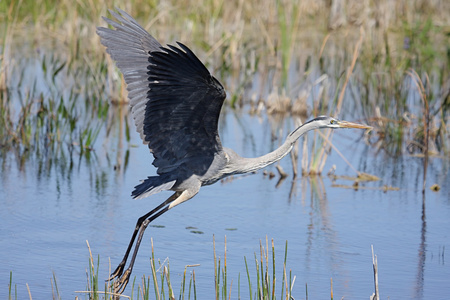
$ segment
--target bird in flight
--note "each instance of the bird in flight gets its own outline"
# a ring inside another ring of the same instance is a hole
[[[218,134],[218,122],[220,111],[226,97],[225,90],[219,81],[211,75],[209,71],[188,47],[178,42],[178,46],[169,45],[164,47],[142,27],[125,11],[117,8],[117,12],[109,10],[115,21],[102,17],[112,28],[98,27],[97,32],[103,45],[122,73],[127,86],[129,102],[137,131],[145,144],[147,144],[154,157],[153,165],[157,168],[157,176],[151,176],[135,187],[132,193],[133,198],[140,199],[168,189],[174,192],[169,198],[152,210],[138,219],[130,242],[123,258],[108,280],[114,280],[114,291],[121,294],[128,283],[140,244],[145,230],[150,222],[174,207],[194,197],[202,186],[212,184],[228,176],[256,171],[278,161],[290,152],[295,142],[308,131],[321,128],[354,128],[369,129],[369,126],[339,120],[326,116],[320,116],[305,123],[290,133],[283,144],[277,149],[265,155],[254,158],[245,158],[228,148],[223,147]],[[129,265],[125,266],[134,244],[134,248]]]

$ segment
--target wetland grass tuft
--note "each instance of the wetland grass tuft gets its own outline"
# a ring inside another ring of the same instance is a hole
[[[268,239],[266,236],[266,246],[264,248],[260,240],[260,256],[259,261],[256,253],[254,254],[256,279],[256,289],[252,289],[253,285],[251,281],[251,277],[246,257],[244,257],[248,282],[249,292],[249,299],[276,299],[275,295],[276,291],[275,250],[273,239],[271,241],[271,255],[269,255],[269,248]],[[286,271],[287,251],[287,242],[286,240],[283,268],[283,274],[282,278],[280,299],[284,299],[288,300],[291,299],[291,294],[295,279],[290,275],[292,275],[290,270],[288,279]]]
[[[193,269],[189,277],[187,270],[200,265],[186,265],[182,276],[180,289],[178,297],[175,296],[170,277],[169,261],[167,259],[162,262],[158,260],[158,266],[156,262],[153,244],[153,240],[151,240],[152,246],[152,255],[150,259],[151,276],[147,276],[143,275],[140,282],[134,278],[131,290],[131,296],[114,294],[113,290],[109,284],[105,283],[104,291],[100,290],[99,278],[100,260],[99,256],[95,265],[88,241],[87,243],[89,251],[89,260],[88,267],[86,271],[87,283],[85,291],[77,291],[74,293],[84,294],[90,299],[105,299],[109,300],[121,298],[128,299],[153,299],[150,294],[154,294],[154,299],[197,299],[197,293],[195,273],[195,269]],[[259,260],[256,253],[254,254],[255,260],[255,272],[250,271],[246,257],[244,257],[249,292],[248,299],[277,299],[276,295],[275,248],[273,240],[271,240],[271,254],[269,250],[268,238],[266,236],[266,243],[265,248],[260,241]],[[226,259],[227,248],[225,237],[223,264],[221,259],[216,253],[214,237],[213,238],[213,245],[215,298],[224,300],[235,299],[232,295],[233,289],[233,280],[229,281]],[[291,300],[292,289],[295,281],[291,270],[287,271],[287,243],[286,241],[281,284],[280,286],[281,294],[281,299]],[[55,273],[51,284],[53,289],[53,281],[56,290],[53,294],[53,299],[59,299],[61,298],[57,289]],[[238,299],[241,299],[241,282],[239,273],[236,287],[237,291]],[[10,276],[9,295],[12,300],[12,272]],[[251,278],[256,278],[256,285],[252,285]],[[200,299],[204,299],[206,295],[198,295]]]

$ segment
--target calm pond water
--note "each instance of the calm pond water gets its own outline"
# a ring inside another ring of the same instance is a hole
[[[443,188],[437,193],[427,188],[424,201],[422,197],[422,159],[408,156],[393,158],[381,152],[375,153],[362,139],[362,132],[351,130],[336,130],[333,142],[356,169],[381,177],[381,181],[361,184],[368,189],[356,190],[333,186],[330,177],[299,178],[293,181],[290,157],[283,159],[280,164],[291,175],[277,187],[277,177],[271,180],[260,172],[203,188],[195,198],[171,211],[155,221],[155,226],[146,231],[133,274],[140,281],[142,274],[150,274],[151,237],[154,242],[155,256],[161,260],[170,259],[171,278],[177,296],[185,264],[201,264],[195,268],[198,299],[213,299],[214,290],[213,235],[216,240],[216,251],[223,259],[224,235],[227,240],[228,283],[233,282],[231,299],[238,299],[238,279],[240,273],[240,292],[243,299],[249,299],[244,257],[249,261],[253,285],[256,284],[254,261],[254,253],[259,254],[259,242],[267,237],[274,240],[276,256],[277,294],[280,295],[285,242],[289,241],[287,266],[296,277],[293,290],[294,299],[305,299],[307,285],[309,299],[329,299],[331,277],[335,299],[368,299],[374,290],[371,249],[372,244],[378,259],[380,295],[384,299],[446,299],[450,293],[450,267],[447,260],[450,234],[450,192],[449,161],[431,157],[427,179],[427,186],[437,183]],[[99,138],[97,150],[90,160],[83,158],[69,166],[51,166],[48,172],[42,172],[37,161],[28,161],[22,167],[11,153],[3,157],[0,176],[0,258],[0,299],[6,299],[10,275],[11,270],[19,299],[28,299],[27,282],[33,299],[50,299],[52,294],[51,280],[54,272],[62,299],[86,296],[75,292],[85,290],[89,253],[86,244],[88,239],[95,258],[100,255],[100,278],[108,278],[109,257],[113,268],[118,264],[125,250],[137,218],[164,200],[170,193],[162,193],[143,200],[131,200],[130,193],[139,180],[155,173],[148,150],[133,132],[132,143],[139,147],[131,147],[127,169],[114,170],[114,157],[123,157],[126,149],[114,148],[105,156],[103,140]],[[222,115],[221,132],[223,143],[245,156],[258,156],[277,146],[279,141],[271,141],[271,124],[264,118],[229,112]],[[337,175],[355,175],[336,152],[332,151],[324,170],[336,165]],[[399,187],[398,191],[385,192],[379,188],[385,185]],[[286,119],[283,126],[293,129],[292,120]],[[337,184],[353,185],[351,181],[337,180]],[[130,295],[131,283],[125,294]],[[272,165],[267,170],[277,172]]]

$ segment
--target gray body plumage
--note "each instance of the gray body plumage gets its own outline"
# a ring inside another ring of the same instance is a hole
[[[127,87],[131,110],[137,130],[145,145],[146,143],[154,157],[153,165],[157,168],[157,176],[149,177],[136,187],[132,194],[134,198],[142,198],[164,190],[171,190],[175,193],[161,204],[138,220],[129,245],[122,261],[109,279],[119,278],[115,285],[115,292],[121,293],[127,285],[143,233],[150,222],[175,206],[188,200],[197,194],[201,186],[212,184],[229,175],[251,172],[265,167],[279,160],[289,153],[299,137],[311,130],[319,128],[368,128],[368,126],[351,123],[324,116],[313,119],[294,130],[280,147],[272,152],[257,158],[243,158],[232,150],[222,146],[218,133],[218,122],[220,111],[226,96],[223,86],[209,72],[189,48],[178,42],[178,47],[170,46],[164,47],[148,33],[127,13],[119,9],[110,13],[117,21],[103,18],[114,29],[99,27],[97,31],[102,43],[123,74]],[[125,265],[136,237],[138,238],[129,267],[124,271]]]

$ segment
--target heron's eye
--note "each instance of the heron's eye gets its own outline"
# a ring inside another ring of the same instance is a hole
[[[332,125],[336,124],[337,123],[336,120],[331,120],[330,123]]]

